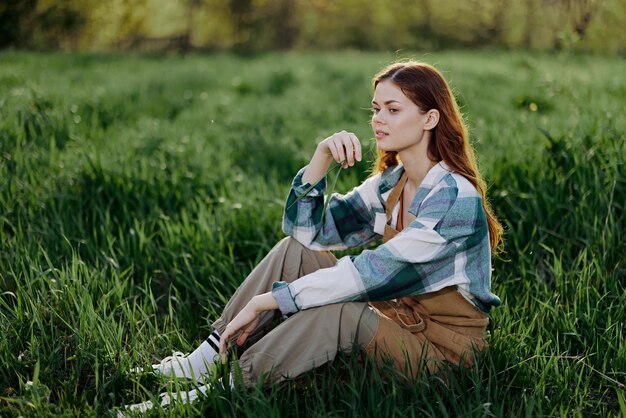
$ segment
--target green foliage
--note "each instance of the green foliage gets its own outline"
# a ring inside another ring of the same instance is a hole
[[[342,129],[355,132],[364,145],[364,162],[340,173],[336,188],[343,193],[367,177],[374,156],[369,125],[370,76],[395,57],[378,53],[270,54],[253,58],[221,55],[160,58],[117,55],[40,54],[5,52],[0,57],[0,328],[0,415],[103,416],[114,406],[140,401],[169,387],[153,379],[128,375],[129,370],[181,350],[191,350],[206,336],[224,304],[249,271],[281,237],[280,221],[291,178],[312,156],[316,141]],[[494,291],[503,298],[502,306],[493,310],[489,351],[469,370],[451,369],[412,386],[390,367],[378,370],[359,352],[343,355],[331,364],[281,384],[233,391],[217,389],[197,405],[172,408],[172,415],[265,416],[616,416],[624,413],[626,373],[624,236],[626,191],[624,98],[625,86],[620,59],[586,55],[451,51],[422,57],[443,70],[461,104],[488,183],[491,203],[506,229],[506,250],[494,263]]]

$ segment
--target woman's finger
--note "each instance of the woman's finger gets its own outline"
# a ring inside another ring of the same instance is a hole
[[[259,317],[257,317],[249,324],[248,324],[237,339],[237,343],[239,346],[243,345],[249,336],[254,330],[258,324],[259,320]]]
[[[226,355],[227,343],[227,342],[230,337],[230,332],[227,327],[222,334],[221,333],[220,340],[219,349],[223,364],[224,363],[226,363],[227,359]]]
[[[331,138],[328,143],[328,147],[334,160],[338,163],[342,162],[341,161],[339,151],[336,143]]]
[[[351,133],[350,134],[350,138],[352,142],[354,151],[354,157],[356,161],[361,161],[362,159],[362,150],[360,141],[358,139],[355,134]]]
[[[351,137],[352,133],[347,133],[343,141],[343,146],[345,150],[346,159],[345,160],[347,165],[349,166],[353,166],[354,164],[354,146],[353,141]]]
[[[240,346],[244,344],[248,337],[249,336],[249,332],[245,332],[245,331],[241,333],[237,339],[236,343]]]
[[[345,145],[344,146],[346,133],[347,132],[343,131],[333,136],[335,137],[333,142],[334,142],[337,149],[339,160],[340,163],[345,161],[346,160]]]

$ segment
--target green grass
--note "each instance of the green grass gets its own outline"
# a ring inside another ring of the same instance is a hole
[[[249,57],[222,55],[174,57],[110,55],[40,54],[5,51],[0,58],[0,416],[101,416],[117,405],[144,400],[164,388],[161,382],[127,375],[129,368],[193,348],[208,334],[211,323],[246,274],[281,237],[282,208],[293,174],[308,161],[317,141],[342,128],[356,133],[373,153],[368,119],[372,75],[395,56],[359,53],[277,54]],[[451,51],[413,56],[437,65],[450,81],[469,122],[494,209],[506,227],[506,252],[494,261],[494,289],[504,303],[492,312],[490,350],[475,367],[408,386],[392,369],[378,370],[356,353],[284,384],[233,391],[217,390],[200,403],[170,409],[172,415],[204,414],[211,416],[626,416],[626,265],[626,175],[625,171],[626,91],[622,59],[603,56],[483,51]],[[368,176],[369,164],[362,163],[340,175],[337,189],[346,191]]]

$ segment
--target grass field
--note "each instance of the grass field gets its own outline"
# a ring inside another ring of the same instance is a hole
[[[105,55],[42,54],[7,51],[0,54],[0,416],[101,416],[117,405],[141,401],[167,387],[150,377],[127,376],[129,369],[196,346],[209,332],[209,326],[238,284],[281,236],[282,207],[293,175],[312,155],[317,141],[340,129],[352,130],[373,152],[369,123],[372,75],[397,56],[348,52],[312,54],[269,54],[251,58],[222,55],[170,57]],[[626,416],[626,168],[626,79],[623,59],[605,56],[485,51],[453,51],[431,54],[405,54],[437,65],[449,80],[467,118],[494,209],[506,227],[506,251],[494,263],[493,290],[504,302],[491,312],[490,350],[471,371],[453,370],[412,386],[390,369],[378,370],[356,353],[289,382],[267,388],[216,390],[201,402],[168,410],[172,415],[264,416]],[[338,190],[346,191],[368,176],[369,163],[363,162],[339,176]]]

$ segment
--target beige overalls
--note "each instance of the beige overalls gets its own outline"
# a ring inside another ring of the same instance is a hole
[[[488,317],[466,299],[456,289],[455,285],[425,295],[404,297],[396,300],[368,303],[376,311],[380,318],[376,334],[372,340],[366,347],[366,351],[371,357],[381,361],[383,356],[392,358],[397,369],[414,378],[421,372],[423,364],[432,372],[436,371],[444,359],[456,364],[472,365],[474,350],[479,351],[487,347],[484,338],[489,321]],[[387,222],[385,226],[383,242],[390,240],[402,229],[401,215],[403,211],[401,198],[403,188],[407,180],[406,170],[398,183],[387,198],[386,207]],[[401,204],[398,217],[398,230],[390,225],[393,209],[399,200]]]
[[[457,364],[470,365],[473,361],[474,350],[483,350],[486,345],[484,338],[489,319],[452,286],[433,293],[383,302],[355,302],[332,304],[300,311],[274,326],[279,312],[264,312],[257,328],[249,337],[243,352],[238,360],[244,384],[253,385],[264,375],[274,382],[296,376],[334,359],[338,352],[352,349],[355,344],[364,347],[368,355],[380,363],[385,357],[392,359],[396,368],[412,379],[418,378],[423,370],[436,371],[445,360]],[[256,267],[239,287],[224,309],[221,318],[214,322],[213,328],[220,333],[253,296],[271,291],[272,283],[278,281],[291,282],[318,269],[334,266],[338,261],[329,251],[314,251],[306,248],[291,237],[281,240]],[[397,204],[406,180],[405,175],[387,198],[387,222],[383,239],[385,243],[399,232],[389,225],[393,208]]]

